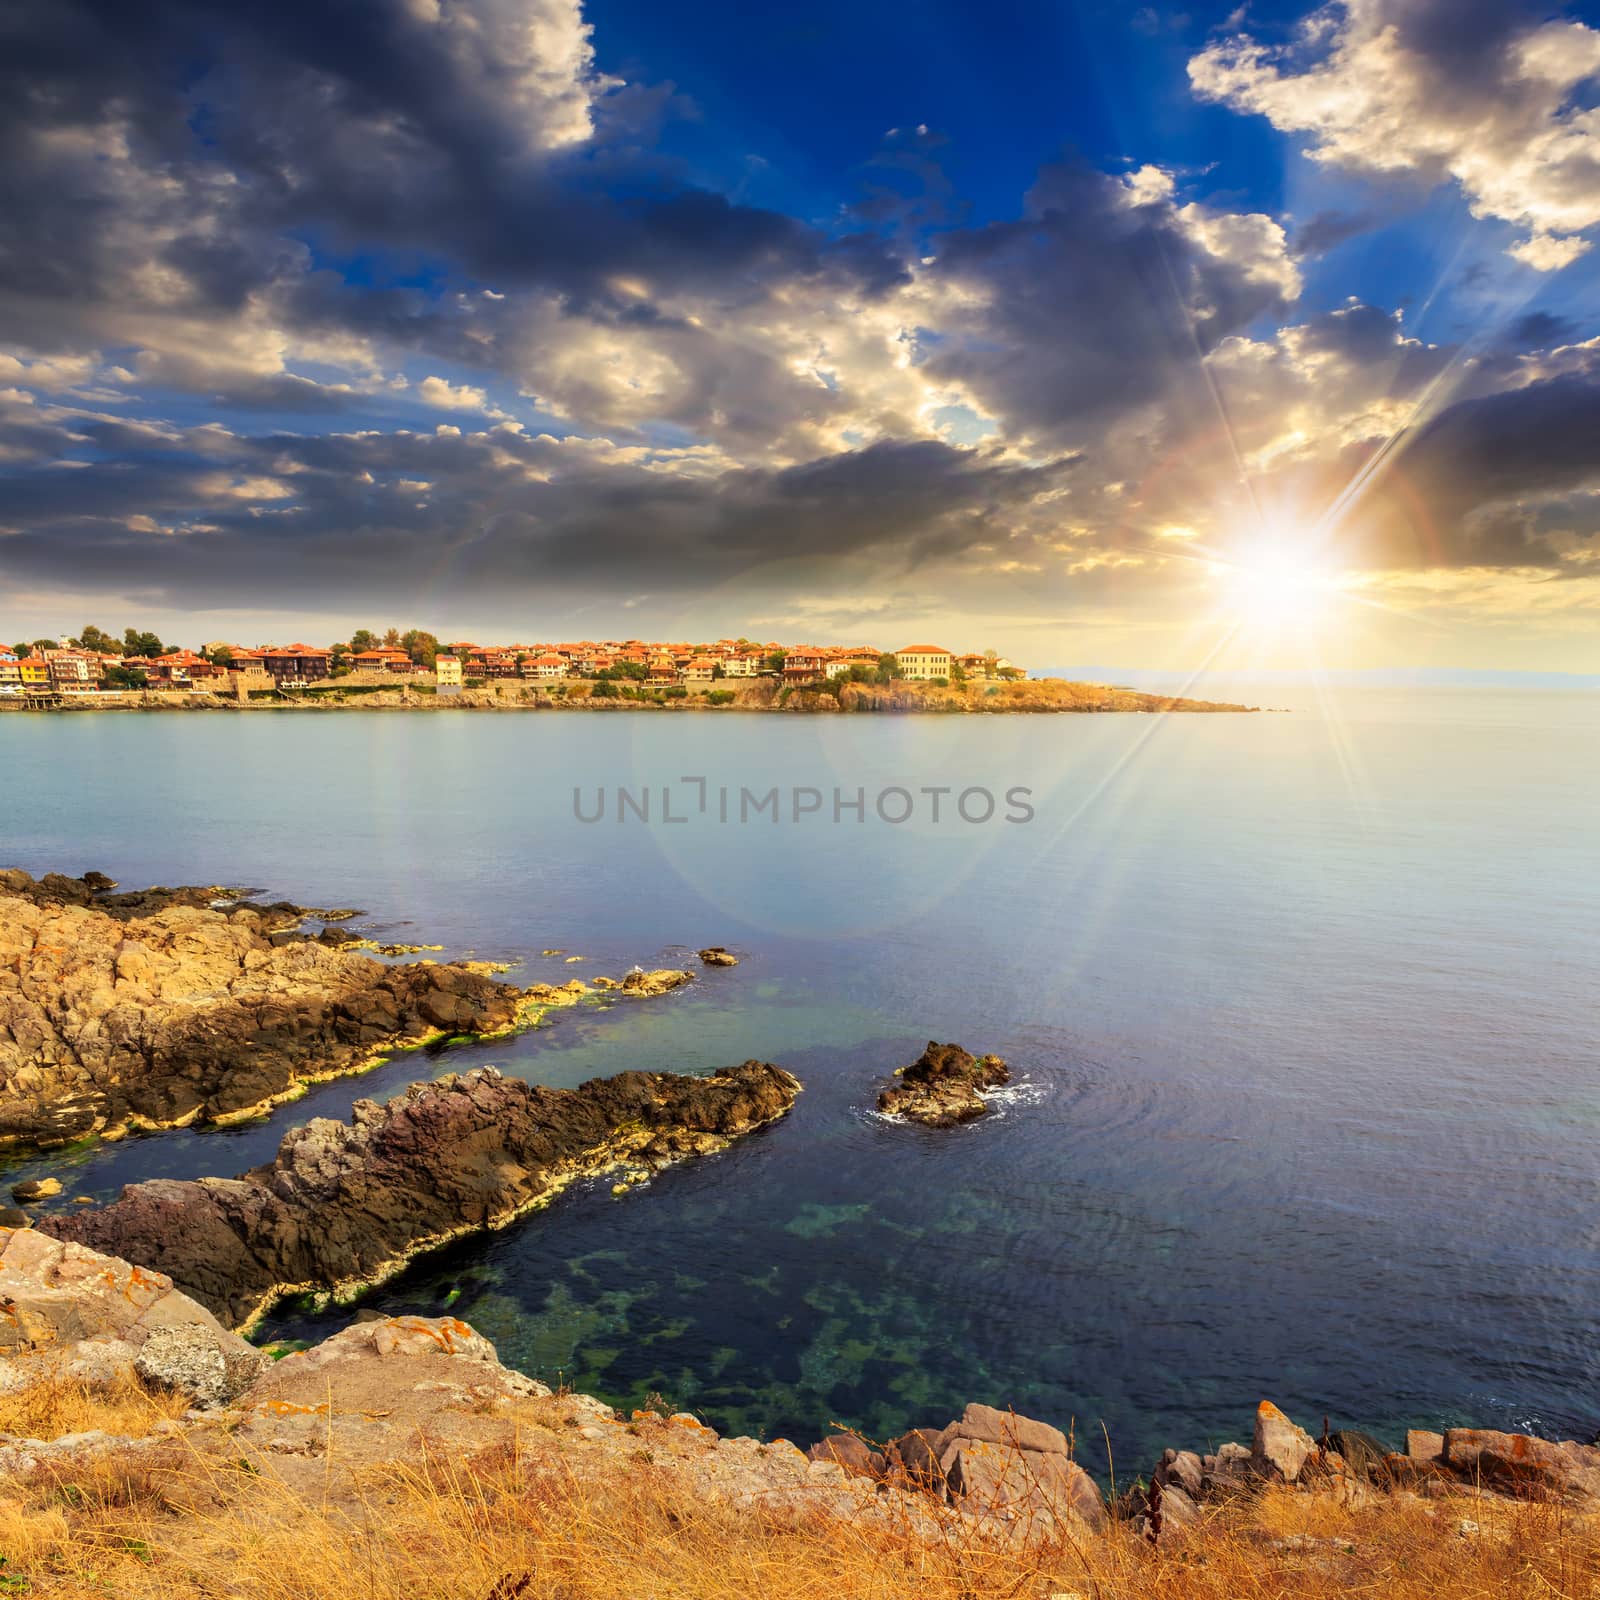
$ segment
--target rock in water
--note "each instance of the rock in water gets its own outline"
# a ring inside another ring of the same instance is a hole
[[[25,1180],[12,1186],[11,1197],[20,1204],[30,1204],[61,1194],[62,1184],[52,1176],[41,1179]]]
[[[699,951],[698,955],[703,965],[715,967],[732,967],[738,965],[738,958],[723,947],[709,947]]]
[[[216,888],[159,889],[108,897],[95,886],[103,881],[0,870],[0,1143],[52,1144],[133,1124],[163,1126],[234,1117],[290,1096],[304,1078],[357,1069],[382,1050],[443,1033],[494,1033],[516,1025],[523,992],[454,964],[388,965],[295,931],[306,911],[286,903],[262,906],[234,900],[216,906]]]
[[[887,1115],[907,1118],[931,1127],[948,1127],[981,1115],[988,1109],[980,1091],[1009,1082],[1010,1071],[1003,1059],[991,1054],[976,1058],[959,1045],[930,1042],[918,1061],[898,1071],[899,1082],[879,1092],[877,1110]]]
[[[109,1207],[49,1218],[43,1230],[163,1271],[232,1327],[248,1326],[284,1294],[311,1291],[344,1298],[393,1276],[413,1257],[461,1236],[503,1225],[580,1178],[617,1167],[656,1169],[684,1156],[710,1153],[788,1111],[801,1085],[777,1065],[751,1061],[705,1078],[633,1071],[566,1090],[531,1085],[488,1068],[413,1086],[386,1105],[357,1101],[349,1124],[320,1118],[286,1133],[275,1161],[235,1179],[155,1180],[129,1185]]]

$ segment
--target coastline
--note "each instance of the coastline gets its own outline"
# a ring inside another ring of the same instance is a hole
[[[689,689],[607,684],[586,680],[563,680],[542,684],[510,679],[442,694],[433,684],[341,684],[341,679],[303,690],[255,690],[246,698],[195,691],[110,691],[57,695],[48,704],[0,696],[0,713],[175,712],[323,713],[361,710],[422,713],[551,711],[615,713],[638,712],[831,715],[1045,715],[1068,714],[1257,714],[1261,707],[1228,702],[1212,702],[1103,684],[1050,679],[1001,684],[978,680],[944,686],[898,680],[888,685],[842,684],[835,689],[783,685],[766,680],[726,680]],[[614,697],[595,693],[599,687],[616,690]]]
[[[925,1600],[1089,1600],[1227,1600],[1291,1593],[1312,1600],[1349,1596],[1578,1595],[1595,1569],[1600,1448],[1475,1428],[1410,1429],[1401,1448],[1356,1430],[1307,1431],[1266,1398],[1256,1404],[1247,1442],[1164,1450],[1157,1461],[1097,1481],[1079,1461],[1079,1424],[1064,1429],[996,1403],[968,1402],[959,1416],[876,1442],[836,1423],[813,1445],[725,1433],[658,1396],[632,1413],[507,1366],[485,1333],[453,1315],[359,1318],[312,1346],[254,1348],[158,1271],[29,1229],[0,1229],[0,1258],[13,1314],[0,1330],[7,1371],[0,1469],[6,1480],[7,1582],[37,1595],[280,1593],[335,1600],[359,1569],[376,1594],[449,1593],[532,1600],[534,1573],[575,1576],[547,1592],[587,1600],[636,1591],[646,1561],[659,1591],[694,1600],[815,1594],[819,1581],[845,1600],[917,1595]]]
[[[58,1148],[90,1136],[114,1141],[134,1132],[239,1124],[300,1098],[312,1085],[373,1070],[403,1051],[504,1038],[537,1026],[553,1011],[611,995],[650,998],[690,983],[694,974],[676,969],[521,986],[498,981],[496,962],[381,961],[365,951],[374,945],[342,926],[357,912],[324,912],[286,902],[262,904],[214,887],[157,888],[121,895],[105,874],[31,876],[19,869],[0,869],[0,1150]]]

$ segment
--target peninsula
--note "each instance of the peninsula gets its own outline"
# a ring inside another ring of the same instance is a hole
[[[382,639],[367,630],[333,646],[206,643],[198,650],[169,648],[154,635],[129,628],[120,647],[105,631],[87,626],[75,641],[43,639],[0,647],[0,710],[311,709],[437,710],[636,709],[821,712],[994,713],[1245,711],[1252,707],[1140,692],[1112,685],[1028,677],[1024,669],[994,651],[961,653],[926,643],[883,652],[871,646],[757,644],[743,637],[696,644],[631,639],[485,647],[463,641],[444,646],[430,632],[390,630]]]

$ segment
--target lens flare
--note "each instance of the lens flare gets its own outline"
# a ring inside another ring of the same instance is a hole
[[[1336,578],[1328,570],[1294,553],[1276,550],[1225,564],[1219,574],[1223,608],[1242,624],[1256,628],[1281,629],[1304,627],[1326,620],[1339,593]]]

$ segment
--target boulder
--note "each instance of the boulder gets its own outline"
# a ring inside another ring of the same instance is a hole
[[[1329,1436],[1330,1446],[1358,1478],[1369,1481],[1385,1479],[1388,1475],[1387,1460],[1391,1453],[1388,1446],[1370,1434],[1346,1429],[1333,1431]]]
[[[1474,1429],[1453,1429],[1445,1431],[1443,1458],[1450,1470],[1462,1479],[1478,1481],[1515,1492],[1533,1492],[1588,1502],[1600,1501],[1600,1447],[1568,1441],[1552,1442],[1526,1435]]]
[[[635,969],[624,976],[620,986],[621,992],[637,997],[652,997],[667,992],[692,981],[693,973],[674,969],[659,969],[647,972]]]
[[[1167,1449],[1152,1476],[1166,1489],[1180,1488],[1192,1501],[1198,1502],[1204,1491],[1204,1468],[1200,1456],[1194,1452]]]
[[[924,1487],[942,1485],[943,1479],[940,1461],[945,1445],[947,1429],[915,1428],[902,1435],[886,1446],[885,1475],[906,1480]]]
[[[132,1372],[182,1391],[206,1405],[235,1395],[261,1368],[265,1356],[219,1324],[212,1313],[175,1288],[169,1276],[30,1230],[0,1230],[0,1355],[10,1359],[9,1372],[22,1379],[44,1368],[85,1382],[104,1383]]]
[[[202,1409],[225,1406],[249,1388],[270,1364],[268,1355],[219,1330],[215,1331],[195,1323],[154,1328],[134,1358],[134,1370],[146,1382],[186,1394]]]
[[[1015,1514],[1044,1510],[1058,1517],[1073,1515],[1097,1530],[1106,1521],[1106,1509],[1098,1488],[1084,1470],[1064,1454],[1026,1450],[959,1437],[947,1445],[940,1463],[951,1501],[979,1514]]]
[[[710,967],[732,967],[738,965],[738,958],[723,947],[709,947],[699,951],[698,955],[703,965]]]
[[[1424,1462],[1438,1461],[1443,1457],[1445,1441],[1444,1433],[1426,1430],[1407,1430],[1405,1455],[1413,1461]]]
[[[31,1204],[60,1194],[63,1190],[60,1181],[52,1177],[46,1177],[41,1179],[25,1180],[14,1184],[10,1191],[12,1199],[21,1204]]]
[[[945,1128],[979,1117],[988,1109],[981,1091],[1010,1081],[1009,1066],[997,1056],[987,1055],[976,1058],[959,1045],[930,1041],[919,1060],[897,1071],[899,1082],[881,1090],[877,1098],[877,1109],[881,1114],[919,1122],[928,1127]]]
[[[1251,1468],[1257,1476],[1272,1481],[1293,1482],[1298,1478],[1305,1463],[1318,1450],[1315,1441],[1270,1401],[1262,1399],[1257,1408],[1250,1458]]]
[[[968,1404],[961,1419],[945,1429],[945,1446],[958,1439],[1012,1446],[1027,1451],[1044,1454],[1069,1455],[1069,1446],[1065,1435],[1051,1425],[981,1404]]]
[[[810,1461],[830,1461],[836,1463],[847,1475],[880,1480],[884,1476],[885,1458],[856,1435],[849,1433],[839,1433],[813,1445],[805,1452]]]

